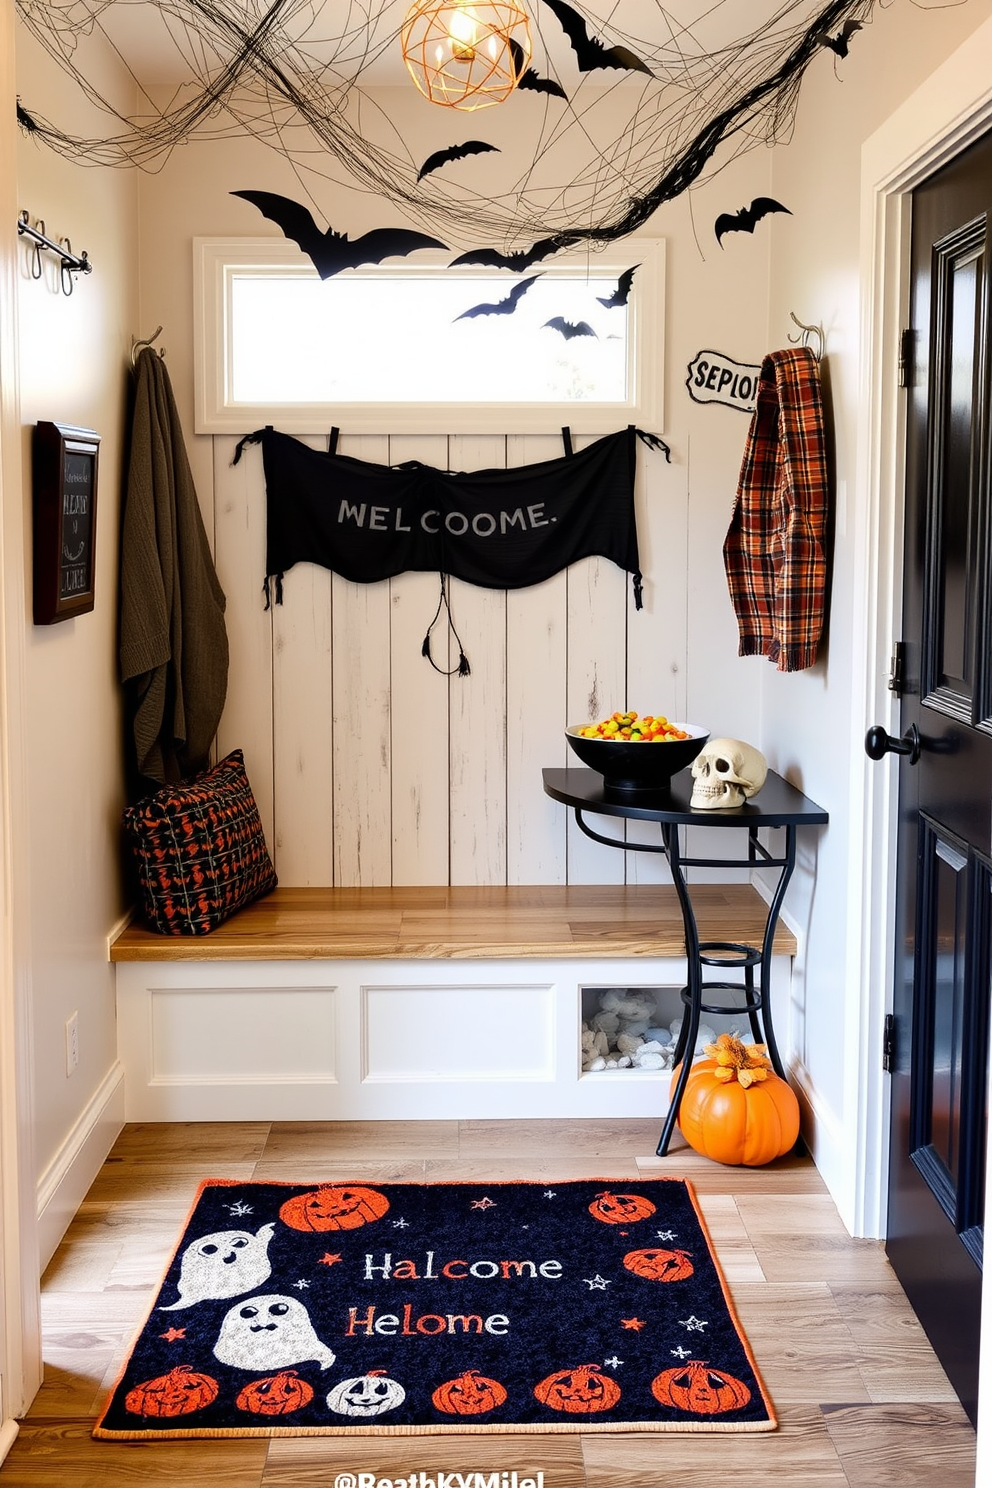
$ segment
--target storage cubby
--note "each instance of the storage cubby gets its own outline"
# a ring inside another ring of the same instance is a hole
[[[681,986],[652,984],[638,986],[584,985],[580,988],[581,1044],[580,1061],[583,1079],[657,1076],[671,1070],[675,1041],[672,1023],[682,1016]],[[746,1013],[731,1011],[727,1013],[702,1015],[701,1027],[711,1029],[715,1035],[725,1032],[737,1032],[748,1041],[753,1039]],[[697,1040],[697,1053],[709,1039]],[[590,1048],[589,1033],[596,1044]],[[735,994],[727,993],[729,1001]]]

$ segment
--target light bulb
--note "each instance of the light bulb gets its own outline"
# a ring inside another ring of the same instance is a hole
[[[475,58],[478,33],[478,22],[470,8],[459,6],[451,12],[448,27],[452,58],[459,62],[470,64]]]

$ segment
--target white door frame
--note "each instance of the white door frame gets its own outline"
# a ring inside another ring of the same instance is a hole
[[[863,659],[862,690],[866,723],[881,722],[891,732],[898,729],[898,701],[886,688],[891,648],[901,629],[905,400],[897,385],[899,332],[907,323],[909,300],[910,196],[914,188],[992,127],[992,21],[987,21],[866,141],[862,149],[861,246],[862,421],[859,432],[858,472],[864,518],[859,537],[856,592],[865,597],[855,644]],[[859,738],[852,741],[852,823],[864,822],[863,834],[852,831],[852,922],[862,925],[848,984],[852,1027],[860,1027],[858,1083],[858,1234],[885,1233],[889,1122],[889,1081],[882,1071],[883,1015],[892,1009],[896,862],[897,769],[868,761]],[[992,1481],[992,1285],[984,1289],[978,1481]],[[992,1160],[986,1191],[986,1232],[992,1235]]]

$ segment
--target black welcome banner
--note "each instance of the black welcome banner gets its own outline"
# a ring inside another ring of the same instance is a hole
[[[318,564],[356,583],[376,582],[407,571],[435,571],[482,587],[519,588],[539,583],[581,558],[601,555],[632,574],[636,608],[642,607],[634,506],[637,430],[632,426],[559,458],[521,467],[452,473],[414,461],[391,467],[314,449],[270,427],[248,436],[238,446],[235,463],[245,442],[261,442],[267,495],[266,605],[274,582],[276,603],[281,603],[283,574],[299,562]],[[440,608],[448,600],[442,579]]]

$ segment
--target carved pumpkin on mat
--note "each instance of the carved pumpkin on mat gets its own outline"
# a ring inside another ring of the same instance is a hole
[[[280,1217],[287,1226],[298,1231],[325,1232],[356,1229],[381,1218],[389,1210],[389,1199],[379,1191],[364,1186],[340,1185],[323,1187],[288,1199],[280,1208]]]
[[[167,1374],[140,1384],[128,1392],[125,1401],[126,1411],[147,1417],[174,1417],[187,1414],[207,1406],[217,1397],[219,1389],[217,1381],[205,1374],[194,1372],[190,1365],[178,1365]]]
[[[701,1415],[714,1415],[738,1409],[747,1404],[752,1393],[746,1384],[729,1374],[712,1368],[704,1361],[690,1361],[686,1364],[664,1370],[652,1381],[651,1391],[659,1403]]]
[[[747,1045],[730,1035],[723,1033],[714,1045],[705,1046],[708,1058],[697,1062],[691,1069],[679,1110],[678,1125],[688,1144],[702,1155],[728,1165],[761,1166],[792,1150],[799,1133],[799,1108],[797,1098],[788,1083],[773,1072],[762,1045]],[[673,1072],[672,1089],[678,1076],[678,1068]]]
[[[504,1403],[507,1397],[506,1389],[496,1380],[484,1377],[477,1370],[469,1369],[459,1376],[445,1382],[434,1390],[431,1398],[434,1406],[445,1413],[460,1415],[477,1415],[485,1413]]]
[[[571,1414],[592,1414],[610,1409],[620,1399],[621,1391],[616,1381],[601,1371],[597,1365],[590,1364],[554,1372],[541,1381],[533,1390],[537,1400],[553,1409]]]
[[[647,1279],[664,1282],[673,1282],[685,1279],[694,1274],[694,1267],[688,1253],[683,1250],[673,1250],[657,1248],[649,1248],[628,1252],[623,1258],[624,1267],[635,1274]]]
[[[397,1380],[388,1377],[384,1369],[372,1369],[363,1375],[343,1380],[331,1390],[327,1398],[328,1407],[339,1414],[366,1418],[382,1414],[401,1405],[407,1392]]]
[[[616,1194],[604,1190],[589,1206],[589,1211],[596,1219],[609,1224],[625,1224],[632,1223],[651,1216],[656,1212],[656,1206],[644,1196],[632,1194]]]
[[[266,1416],[285,1415],[310,1403],[314,1394],[312,1387],[305,1381],[299,1378],[296,1371],[291,1369],[254,1381],[243,1389],[236,1398],[237,1409]]]

